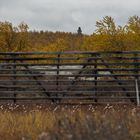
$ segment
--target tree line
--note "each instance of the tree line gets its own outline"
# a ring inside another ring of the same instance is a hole
[[[60,32],[40,31],[30,31],[28,26],[27,24],[23,22],[17,26],[15,26],[11,23],[6,21],[4,22],[0,22],[0,51],[3,52],[18,52],[22,51],[25,52],[36,51],[40,52],[47,51],[45,52],[57,51],[61,52],[66,51],[129,51],[140,50],[140,17],[135,15],[136,16],[129,17],[128,22],[123,26],[117,25],[115,21],[112,17],[108,16],[107,16],[100,20],[96,22],[96,29],[93,33],[92,35],[87,35],[82,33],[82,31],[80,27],[78,28],[77,33],[64,32]]]

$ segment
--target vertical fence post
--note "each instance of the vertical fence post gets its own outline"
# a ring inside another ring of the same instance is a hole
[[[56,80],[56,86],[57,94],[56,94],[58,98],[59,94],[59,81],[60,69],[59,71],[60,67],[60,52],[57,56],[57,69],[56,73],[57,71]],[[58,102],[60,101],[58,100],[57,100]]]
[[[59,72],[60,64],[60,52],[57,56],[58,60],[57,61],[57,74],[56,81],[57,91],[59,88],[59,78],[60,70]]]
[[[136,94],[136,100],[138,107],[140,104],[139,90],[138,82],[139,76],[138,78],[139,71],[137,70],[139,66],[137,63],[138,63],[138,54],[136,53],[134,53],[134,64],[135,62],[134,66],[135,80]]]
[[[95,62],[94,66],[94,70],[95,78],[94,77],[95,83],[95,102],[98,102],[97,95],[97,82],[98,78],[97,73],[98,75],[97,68],[97,55],[95,55],[95,57],[94,64]]]
[[[137,63],[138,63],[138,58],[139,60],[138,55],[137,53],[134,53],[134,67],[135,71],[134,69],[135,77],[135,79],[139,79],[138,78],[139,71],[137,70],[139,66]]]
[[[135,79],[135,83],[136,91],[136,95],[137,107],[138,105],[139,107],[140,103],[139,90],[138,84],[138,81],[139,80]]]
[[[94,69],[92,73],[93,75],[94,73],[94,80],[93,85],[94,83],[94,89],[93,90],[95,94],[94,93],[95,97],[94,102],[98,103],[96,102],[98,102],[97,95],[97,82],[98,78],[97,73],[98,75],[97,68],[97,54],[93,54],[90,56],[94,58],[93,59],[92,61],[95,63],[93,65]]]
[[[13,79],[12,77],[13,81],[13,86],[16,86],[16,59],[15,61],[16,57],[16,54],[14,54],[12,55],[13,61],[14,66],[13,64],[13,71],[12,69],[13,73],[12,71],[13,75]],[[13,100],[15,104],[16,102],[16,96],[17,96],[15,92],[16,92],[16,87],[13,87],[14,95],[14,100]]]

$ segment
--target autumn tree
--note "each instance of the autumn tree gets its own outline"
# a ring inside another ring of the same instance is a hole
[[[0,22],[0,51],[5,51],[9,52],[22,51],[26,50],[28,47],[28,25],[24,23],[22,23],[17,27],[13,26],[12,23],[8,22]]]
[[[126,26],[127,32],[126,39],[128,47],[129,45],[130,50],[140,50],[140,17],[139,17],[135,15],[135,16],[130,17]]]
[[[135,16],[130,17],[128,21],[127,26],[128,31],[134,33],[135,34],[139,34],[140,36],[140,17],[135,15]]]
[[[124,27],[120,26],[117,26],[115,23],[114,19],[111,17],[107,16],[102,19],[104,20],[97,21],[96,24],[97,29],[96,30],[97,38],[96,36],[99,46],[100,44],[99,48],[102,50],[107,51],[125,51],[126,49],[124,42],[125,33],[124,30],[125,30]]]
[[[97,30],[96,28],[96,33],[102,34],[106,34],[113,35],[116,33],[116,26],[113,18],[108,16],[107,16],[102,19],[104,20],[97,21],[96,24]]]
[[[28,25],[23,22],[20,24],[19,23],[18,30],[18,37],[17,38],[18,42],[17,46],[16,51],[25,51],[29,50],[29,46],[31,46],[29,42],[28,29],[29,29]]]
[[[12,24],[8,22],[0,22],[0,43],[1,51],[11,51],[12,50],[15,43],[17,37],[17,33],[15,32],[17,32],[17,28],[13,28]]]
[[[3,52],[7,52],[28,51],[60,51],[60,52],[67,51],[123,51],[140,50],[140,18],[139,16],[135,16],[129,17],[127,24],[125,26],[121,26],[117,25],[112,17],[108,16],[107,16],[102,19],[96,22],[96,28],[95,32],[91,35],[88,35],[82,34],[82,30],[79,26],[77,33],[59,32],[60,31],[55,32],[47,31],[28,31],[28,25],[22,22],[19,26],[13,26],[12,23],[8,22],[0,22],[0,51]]]

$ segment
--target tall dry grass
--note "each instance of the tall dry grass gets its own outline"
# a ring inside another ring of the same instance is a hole
[[[140,109],[133,106],[109,106],[111,105],[103,106],[98,106],[90,105],[84,106],[76,105],[72,106],[62,105],[64,106],[56,105],[36,105],[32,106],[7,104],[8,105],[0,105],[0,140],[140,140],[140,128],[139,130],[140,122]]]

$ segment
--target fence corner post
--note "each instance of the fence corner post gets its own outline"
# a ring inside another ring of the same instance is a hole
[[[140,106],[140,98],[139,93],[138,80],[136,78],[135,82],[136,92],[136,100],[137,106]]]

